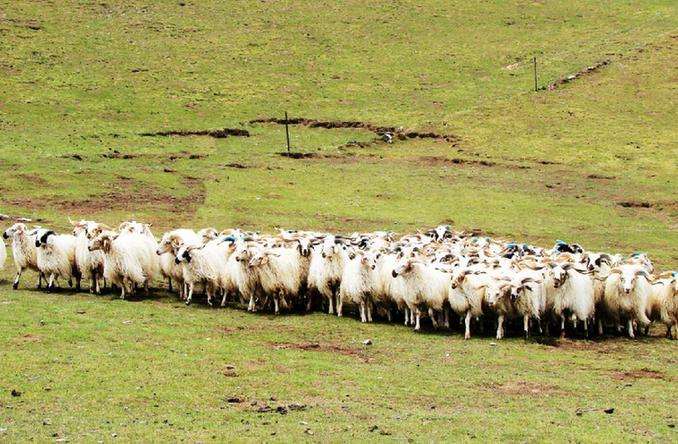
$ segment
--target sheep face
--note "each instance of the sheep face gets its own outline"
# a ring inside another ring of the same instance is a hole
[[[524,294],[525,290],[536,291],[535,283],[538,284],[541,282],[529,277],[527,277],[522,279],[513,281],[507,290],[509,295],[512,302],[514,302],[520,297]],[[567,273],[564,274],[567,275]]]
[[[367,263],[366,265],[372,270],[376,269],[377,264],[381,257],[381,252],[377,251],[370,251],[365,255],[365,259]]]
[[[160,255],[174,251],[179,249],[183,243],[179,236],[175,235],[171,235],[165,234],[161,240],[156,251],[156,255]]]
[[[219,236],[219,232],[214,228],[206,228],[199,231],[198,234],[201,238],[203,243],[206,243],[217,238]]]
[[[510,288],[510,283],[502,280],[496,280],[485,287],[485,300],[489,307],[493,308],[499,303],[501,299],[507,296]]]
[[[321,246],[321,256],[324,258],[332,257],[340,253],[342,246],[341,241],[335,238],[334,236],[330,235],[325,238]]]
[[[118,234],[108,231],[104,231],[89,242],[88,249],[90,251],[95,251],[100,250],[106,253],[110,253],[113,241],[118,238]]]
[[[628,295],[632,292],[636,284],[638,277],[642,277],[649,280],[649,276],[644,270],[640,270],[628,267],[625,267],[621,269],[613,269],[610,273],[618,273],[620,276],[619,280],[620,286],[624,293]]]
[[[21,238],[27,231],[27,227],[25,224],[21,223],[16,223],[3,232],[3,238],[5,239],[9,239],[9,238],[14,236],[15,234],[20,236]]]
[[[192,250],[194,249],[184,245],[184,246],[180,247],[175,257],[175,262],[176,264],[180,264],[181,262],[190,263],[192,258]]]
[[[568,268],[560,265],[556,265],[552,270],[551,268],[551,272],[553,279],[553,287],[558,288],[564,284],[568,277]]]
[[[415,261],[412,259],[402,260],[392,271],[392,278],[396,278],[399,276],[407,275],[413,271],[415,266]]]
[[[311,240],[307,238],[299,238],[297,241],[298,243],[297,247],[300,255],[303,257],[309,257],[311,253]]]

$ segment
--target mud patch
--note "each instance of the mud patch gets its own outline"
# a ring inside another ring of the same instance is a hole
[[[233,136],[238,137],[249,137],[250,135],[248,130],[236,128],[222,128],[224,129],[210,130],[172,130],[156,132],[150,132],[140,133],[139,136],[150,137],[165,137],[176,136],[180,137],[197,136],[207,136],[219,139]]]
[[[303,159],[314,158],[318,157],[318,155],[314,153],[294,152],[278,152],[277,154],[283,157],[287,157],[293,159]]]
[[[626,380],[649,379],[658,379],[662,380],[666,379],[665,373],[660,371],[643,368],[643,369],[631,371],[617,371],[612,374],[612,378],[618,380]]]
[[[387,126],[381,126],[366,122],[358,121],[321,121],[321,120],[300,117],[296,118],[283,119],[275,118],[262,118],[251,120],[249,124],[256,124],[269,123],[283,125],[286,123],[290,125],[299,125],[311,128],[334,129],[363,129],[374,133],[378,135],[385,141],[394,140],[404,140],[417,138],[422,139],[431,139],[450,142],[457,142],[461,139],[454,135],[429,132],[408,131],[401,127]]]
[[[251,167],[240,163],[237,163],[233,162],[235,163],[224,164],[223,167],[226,168],[243,169],[247,169]]]
[[[617,178],[615,177],[617,176],[609,176],[597,174],[590,174],[586,177],[589,179],[612,180]]]
[[[538,396],[561,395],[565,392],[556,386],[553,385],[537,383],[525,381],[510,381],[503,384],[494,383],[482,384],[485,388],[491,391],[505,395],[530,396]]]
[[[489,167],[497,166],[497,163],[492,161],[484,160],[467,159],[455,158],[448,158],[437,156],[422,156],[417,159],[422,163],[426,165],[433,166],[451,166],[468,164],[471,165],[477,165]]]
[[[139,154],[127,153],[122,153],[117,150],[110,150],[109,152],[101,154],[101,158],[102,157],[110,159],[133,159],[141,156]]]
[[[329,343],[303,342],[301,343],[272,343],[271,346],[277,350],[296,350],[311,351],[324,352],[354,357],[366,363],[371,362],[373,358],[365,354],[365,350],[357,348],[350,348],[335,344]]]
[[[618,205],[625,208],[650,208],[653,206],[651,203],[642,201],[621,201],[616,203]]]
[[[611,63],[611,59],[605,59],[583,69],[575,73],[559,79],[549,84],[545,89],[552,91],[563,85],[567,84],[576,80],[580,78],[594,73],[607,66]]]

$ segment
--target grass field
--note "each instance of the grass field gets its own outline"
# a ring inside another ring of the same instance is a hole
[[[616,252],[647,251],[662,270],[678,267],[678,206],[675,177],[678,165],[676,86],[678,7],[671,1],[362,2],[132,1],[4,2],[0,15],[0,213],[32,217],[41,224],[66,230],[66,216],[113,223],[130,218],[152,222],[156,233],[172,227],[310,228],[342,231],[388,229],[403,232],[450,221],[459,229],[479,228],[492,235],[550,246],[556,238],[578,241],[589,249]],[[676,440],[676,347],[664,339],[585,341],[539,344],[510,339],[493,346],[489,337],[463,342],[458,335],[414,334],[401,326],[368,325],[321,315],[272,318],[228,310],[187,309],[162,293],[142,302],[109,301],[110,297],[13,291],[4,283],[0,288],[0,412],[0,440],[88,440],[181,438],[191,441],[232,438],[244,440],[445,439],[595,441]],[[392,145],[374,140],[376,134],[366,129],[291,127],[293,150],[307,155],[299,160],[280,156],[285,144],[283,126],[251,120],[283,116],[286,110],[291,116],[328,121],[355,121],[450,137],[397,139]],[[146,136],[142,133],[215,130],[225,128],[247,129],[250,137]],[[307,408],[285,414],[257,412],[265,403],[273,409],[298,402]],[[538,57],[538,92],[533,91],[532,56]],[[575,80],[548,88],[550,84],[581,71]]]

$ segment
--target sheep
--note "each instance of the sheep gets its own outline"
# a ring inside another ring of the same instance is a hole
[[[175,262],[182,265],[183,275],[183,280],[187,286],[186,306],[191,303],[195,284],[200,282],[204,286],[208,304],[211,306],[213,297],[218,290],[224,288],[226,277],[225,278],[227,257],[226,251],[229,247],[218,241],[213,240],[201,246],[183,244],[177,251]]]
[[[529,323],[530,319],[535,319],[541,329],[540,322],[545,309],[545,289],[540,275],[530,270],[524,270],[513,274],[509,283],[508,290],[508,294],[514,306],[516,313],[523,318],[523,328],[526,340],[529,336]]]
[[[678,298],[678,283],[675,272],[669,272],[660,274],[651,284],[651,292],[648,298],[646,309],[646,316],[652,321],[658,321],[664,323],[667,328],[666,336],[669,338],[674,338],[674,328],[678,323]],[[649,332],[650,325],[646,325],[645,334],[646,336]]]
[[[347,253],[346,257],[347,259],[344,265],[339,290],[339,300],[337,310],[337,316],[343,316],[343,305],[346,301],[360,307],[360,314],[361,322],[372,322],[371,304],[368,298],[372,287],[372,273],[373,267],[369,257],[361,250],[351,247]]]
[[[594,300],[595,316],[598,331],[598,335],[602,336],[604,332],[603,327],[603,323],[606,307],[604,303],[605,285],[606,280],[610,272],[613,262],[613,258],[609,255],[605,253],[586,253],[582,263],[586,265],[587,269],[593,273]]]
[[[161,273],[168,281],[168,288],[171,292],[173,280],[176,284],[180,299],[185,300],[186,294],[183,277],[183,268],[174,261],[179,248],[184,244],[198,246],[202,244],[201,238],[192,230],[188,229],[178,229],[164,233],[156,249],[156,253],[159,257],[159,265]]]
[[[250,272],[249,265],[252,258],[256,255],[256,251],[263,246],[243,238],[238,238],[229,244],[229,250],[230,254],[227,260],[227,272],[230,277],[237,288],[243,302],[248,301],[247,311],[253,312],[256,311],[256,300],[262,293],[261,287],[257,273]]]
[[[678,272],[661,273],[659,279],[652,283],[653,287],[654,298],[660,301],[660,320],[667,326],[667,337],[671,339],[678,339]],[[667,278],[662,278],[666,275],[670,276]]]
[[[485,284],[485,300],[489,308],[497,314],[497,326],[496,339],[503,339],[504,335],[504,323],[506,318],[511,318],[517,316],[517,311],[514,305],[510,299],[509,291],[511,278],[493,273],[488,275],[488,278]]]
[[[249,273],[256,273],[256,278],[263,292],[272,296],[274,304],[274,313],[278,315],[281,305],[289,307],[289,303],[298,298],[303,287],[305,279],[300,248],[294,248],[279,246],[258,249],[248,262]]]
[[[457,314],[464,319],[465,327],[464,339],[471,339],[471,334],[470,325],[472,317],[478,318],[483,315],[483,306],[488,277],[486,272],[478,270],[469,269],[464,267],[458,267],[452,272],[451,283],[451,288],[448,299],[451,309]]]
[[[552,278],[549,282],[547,291],[552,291],[553,295],[553,313],[561,320],[561,337],[565,337],[565,314],[570,313],[575,324],[577,320],[582,321],[584,325],[584,331],[588,336],[588,321],[594,317],[595,311],[594,282],[586,270],[581,270],[569,263],[564,264],[556,264],[549,272]]]
[[[0,240],[1,245],[0,246],[0,271],[4,269],[4,267],[6,260],[7,256],[6,247],[3,239],[1,242]]]
[[[390,323],[392,320],[392,307],[395,305],[399,310],[405,307],[404,298],[397,298],[403,292],[398,292],[396,288],[399,283],[392,276],[392,272],[398,262],[398,258],[394,252],[387,250],[372,250],[366,253],[372,269],[371,276],[369,294],[370,300],[377,310],[382,310]],[[407,312],[406,321],[406,326],[409,321],[409,312]]]
[[[641,264],[623,264],[612,269],[606,281],[604,301],[608,312],[618,324],[625,319],[627,323],[627,329],[629,337],[634,338],[634,322],[638,322],[645,327],[651,322],[647,317],[646,312],[647,306],[652,290],[649,280],[649,275]]]
[[[423,261],[418,257],[413,258],[404,258],[392,271],[393,278],[401,278],[406,291],[404,299],[410,311],[415,313],[415,331],[420,330],[421,309],[426,307],[434,328],[438,328],[438,324],[434,315],[434,311],[440,312],[443,308],[444,303],[449,300],[450,284],[450,275]]]
[[[341,241],[333,235],[329,235],[324,238],[321,244],[315,246],[312,251],[309,269],[308,284],[309,288],[317,290],[320,295],[329,301],[328,314],[334,314],[335,301],[337,301],[338,295],[344,263],[344,255],[345,251]]]
[[[133,233],[122,235],[107,229],[91,240],[88,247],[90,251],[102,250],[105,260],[104,275],[110,282],[121,287],[121,299],[125,299],[127,293],[134,294],[135,287],[144,286],[148,293],[148,286],[157,267],[153,262],[157,260],[153,250],[144,235]]]
[[[47,289],[50,290],[54,287],[55,279],[62,277],[68,279],[69,286],[73,285],[72,279],[75,278],[76,282],[76,290],[80,290],[80,284],[81,276],[77,266],[75,257],[76,237],[70,234],[56,234],[53,230],[43,229],[37,229],[36,236],[35,245],[37,249],[37,264],[38,268],[48,279]]]
[[[42,288],[42,281],[44,276],[37,266],[37,247],[35,246],[36,234],[35,230],[30,231],[24,223],[16,223],[3,232],[3,239],[12,239],[12,254],[16,270],[16,274],[12,287],[14,290],[18,289],[20,278],[24,271],[28,269],[38,272],[38,280],[37,289]]]
[[[79,272],[82,278],[89,278],[91,283],[90,286],[90,292],[100,294],[101,290],[99,280],[103,278],[104,264],[104,254],[100,251],[90,252],[88,248],[90,236],[100,225],[93,221],[81,220],[78,222],[74,222],[69,219],[69,221],[73,226],[73,234],[76,239],[75,253],[76,263]]]

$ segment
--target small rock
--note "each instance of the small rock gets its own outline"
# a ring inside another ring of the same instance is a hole
[[[583,411],[581,409],[577,409],[575,413],[577,417],[578,416],[582,416],[583,415]]]
[[[124,323],[122,324],[128,325],[132,323],[132,321],[130,320],[125,320],[121,322]]]
[[[604,410],[604,413],[609,414],[613,414],[615,410],[615,408],[608,408]]]
[[[86,312],[85,310],[81,309],[80,309],[75,312],[78,314],[85,314]]]
[[[46,426],[48,425],[51,425],[51,421],[47,418],[44,418],[42,424]]]
[[[308,422],[304,421],[300,421],[299,424],[305,426],[309,425],[308,424]],[[668,426],[671,427],[671,425]]]
[[[167,173],[172,173],[176,172],[176,170],[172,168],[168,167],[166,167],[162,170]]]
[[[367,339],[363,341],[363,345],[368,346],[368,345],[372,345],[372,341],[371,339]]]
[[[227,370],[235,370],[235,366],[233,365],[226,365],[225,368]]]
[[[287,407],[283,406],[279,406],[276,408],[276,412],[282,415],[284,415],[288,413],[288,411]]]
[[[277,398],[274,396],[272,396],[268,399],[273,402],[277,401]]]
[[[675,428],[675,424],[671,423],[670,423],[666,425],[670,428]]]
[[[306,434],[310,435],[314,435],[314,432],[310,429],[306,429],[305,432]]]
[[[19,397],[23,394],[21,392],[15,389],[12,389],[11,394],[14,397]]]
[[[231,397],[227,399],[228,404],[229,403],[240,403],[244,401],[241,398],[237,397]]]
[[[112,438],[116,438],[118,436],[117,433],[112,433],[111,436]]]
[[[373,425],[368,429],[370,433],[371,432],[374,432],[379,430],[379,427],[377,425]]]
[[[490,342],[489,345],[492,346],[497,346],[497,343],[495,342]]]

